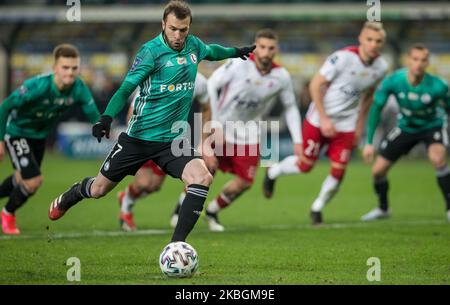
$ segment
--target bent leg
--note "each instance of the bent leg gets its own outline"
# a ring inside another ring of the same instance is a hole
[[[376,194],[378,198],[378,203],[379,207],[382,211],[387,212],[389,208],[388,201],[388,197],[389,183],[387,178],[387,174],[394,162],[392,162],[382,156],[377,156],[376,160],[372,168],[373,186]]]
[[[48,216],[50,220],[56,220],[60,218],[73,206],[79,202],[86,198],[93,198],[97,199],[102,197],[114,188],[119,182],[114,182],[105,177],[101,172],[95,178],[91,177],[87,177],[80,182],[75,183],[71,188],[59,196],[51,203],[49,211]]]
[[[428,156],[435,169],[438,183],[440,189],[444,197],[446,204],[446,208],[448,214],[450,210],[450,171],[448,167],[447,160],[447,156],[446,149],[444,145],[439,143],[433,143],[428,148]]]
[[[151,168],[147,167],[143,167],[138,170],[132,183],[128,185],[125,191],[120,192],[119,194],[121,209],[124,212],[129,213],[132,209],[137,200],[149,194],[159,191],[165,179],[165,174],[161,175],[155,173]]]
[[[16,210],[20,208],[27,201],[29,197],[33,196],[40,187],[43,181],[42,174],[35,177],[27,179],[22,179],[20,172],[16,172],[16,181],[18,181],[15,186],[12,190],[9,195],[9,200],[5,206],[5,210],[7,213],[14,214]]]
[[[225,184],[217,198],[212,201],[208,206],[207,211],[211,213],[216,213],[223,209],[227,207],[241,195],[250,188],[253,184],[252,182],[245,180],[238,176],[235,176],[234,178]]]
[[[334,162],[331,162],[331,171],[322,184],[321,189],[318,196],[312,205],[311,210],[313,212],[320,212],[323,208],[334,196],[338,191],[339,187],[344,176],[347,165]]]

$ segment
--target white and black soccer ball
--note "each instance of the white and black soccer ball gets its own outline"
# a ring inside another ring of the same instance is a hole
[[[199,264],[199,260],[198,255],[196,251],[192,246],[185,242],[172,242],[167,245],[163,250],[159,258],[159,262],[161,270],[166,276],[171,277],[190,277],[197,271]]]

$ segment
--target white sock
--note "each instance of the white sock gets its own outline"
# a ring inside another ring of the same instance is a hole
[[[180,195],[179,198],[178,203],[180,206],[184,203],[183,202],[186,196],[186,194],[184,190]]]
[[[338,188],[339,188],[340,180],[339,180],[334,177],[330,175],[324,180],[319,195],[314,202],[311,209],[314,212],[319,212],[322,210],[326,203],[330,201],[337,192]]]
[[[210,213],[214,213],[214,214],[218,212],[219,212],[220,208],[221,209],[219,205],[218,204],[216,199],[215,199],[211,201],[208,206],[206,210]]]
[[[136,200],[137,199],[132,198],[129,191],[129,187],[127,187],[125,191],[125,195],[122,200],[121,207],[121,211],[124,213],[130,213],[133,207]]]
[[[268,177],[271,179],[276,179],[278,176],[283,175],[289,175],[301,173],[301,172],[297,164],[298,158],[298,156],[292,155],[287,157],[279,163],[276,164],[270,167],[268,171]]]

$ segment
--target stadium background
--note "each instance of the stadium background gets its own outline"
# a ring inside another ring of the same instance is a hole
[[[100,111],[104,110],[110,98],[118,87],[140,46],[155,36],[160,30],[161,11],[165,1],[123,0],[105,0],[81,1],[81,21],[68,22],[66,13],[76,1],[25,1],[2,0],[0,8],[0,99],[4,98],[30,76],[51,71],[52,60],[51,51],[58,44],[63,42],[72,43],[80,49],[82,62],[81,76],[91,88]],[[264,27],[274,28],[280,34],[280,55],[276,59],[292,73],[299,108],[303,115],[310,100],[306,88],[309,80],[330,53],[337,49],[357,43],[357,37],[361,25],[367,17],[367,12],[371,7],[364,1],[263,1],[259,0],[233,1],[216,0],[212,1],[192,0],[194,20],[191,31],[208,43],[217,43],[229,46],[249,45],[253,40],[255,31]],[[392,1],[381,1],[381,17],[388,34],[387,43],[383,52],[392,70],[401,66],[408,46],[415,42],[424,42],[432,51],[430,71],[450,81],[450,8],[447,1],[428,2]],[[102,156],[112,142],[99,146],[85,135],[89,133],[89,127],[71,123],[59,133],[72,134],[70,139],[59,137],[59,147],[66,155],[79,157]],[[281,155],[288,153],[290,144],[284,123],[281,119]],[[207,76],[221,63],[203,61],[199,70]],[[64,120],[85,120],[79,108],[65,115]],[[117,125],[124,125],[126,109],[118,116]],[[273,109],[272,116],[279,114],[281,110],[279,106]],[[49,141],[50,147],[57,138],[56,132]],[[73,142],[72,136],[79,139],[78,144]],[[74,152],[73,145],[80,148]],[[393,123],[388,122],[387,130]]]
[[[48,203],[72,183],[97,172],[100,160],[70,160],[56,151],[47,151],[42,170],[45,176],[43,186],[16,215],[22,234],[17,237],[0,235],[0,284],[68,284],[66,260],[74,256],[80,258],[82,265],[82,284],[307,284],[450,284],[450,228],[445,217],[443,200],[435,181],[435,174],[428,161],[421,158],[399,162],[390,174],[393,218],[387,221],[361,223],[358,218],[375,206],[369,167],[356,160],[350,166],[340,193],[324,211],[325,227],[313,229],[309,224],[309,208],[329,170],[327,162],[319,162],[316,169],[309,175],[287,177],[277,185],[277,195],[270,202],[261,195],[263,170],[259,171],[254,187],[220,216],[227,230],[222,234],[210,234],[204,221],[199,221],[188,240],[197,250],[201,258],[200,269],[195,278],[172,282],[162,277],[157,262],[159,254],[173,232],[167,222],[181,188],[180,181],[168,179],[160,192],[145,199],[135,207],[135,217],[139,230],[136,234],[120,233],[117,221],[118,208],[114,192],[99,200],[90,200],[75,208],[61,221],[51,223],[47,218]],[[81,22],[68,22],[66,1],[46,1],[0,0],[0,98],[4,98],[25,79],[35,74],[50,71],[52,62],[51,51],[55,45],[65,42],[73,43],[80,49],[82,57],[82,76],[92,89],[101,111],[120,83],[140,45],[158,34],[164,1],[110,0],[81,1]],[[369,8],[366,1],[192,1],[194,20],[191,31],[208,43],[220,43],[226,45],[246,45],[252,42],[255,30],[270,26],[279,31],[281,50],[278,60],[292,72],[299,105],[308,100],[302,96],[304,86],[328,54],[338,48],[357,43],[356,38]],[[447,1],[397,2],[381,1],[381,17],[388,32],[388,41],[383,53],[391,64],[391,71],[401,66],[407,47],[412,43],[420,41],[426,44],[432,51],[430,71],[450,81],[450,8]],[[368,257],[379,257],[382,264],[382,282],[369,282],[366,277]],[[211,188],[209,200],[213,198],[230,176],[218,175]],[[89,124],[82,132],[90,139],[80,143],[80,150],[90,146],[93,152],[99,145],[90,135]],[[6,158],[0,164],[0,180],[11,173],[11,162]],[[200,70],[208,76],[217,64],[203,62]],[[66,120],[84,119],[78,111],[67,114]],[[133,178],[128,176],[116,189],[123,189]]]

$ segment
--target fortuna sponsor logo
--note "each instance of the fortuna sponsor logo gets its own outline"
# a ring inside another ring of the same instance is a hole
[[[176,92],[184,90],[193,90],[195,86],[195,83],[193,82],[186,82],[184,83],[175,84],[165,85],[161,85],[160,88],[160,92],[163,92],[167,90],[170,92],[172,92],[176,91]]]

